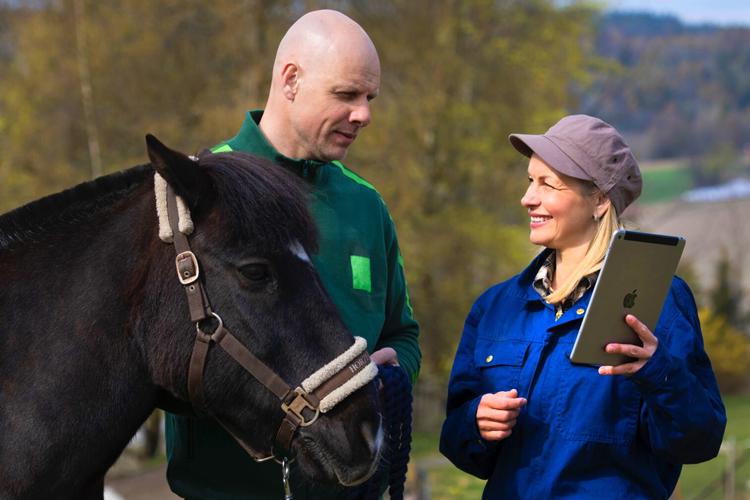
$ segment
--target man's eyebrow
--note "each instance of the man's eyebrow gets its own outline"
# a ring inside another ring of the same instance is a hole
[[[331,88],[331,92],[335,94],[338,93],[353,93],[360,94],[366,92],[366,89],[362,87],[352,83],[353,84],[342,84],[336,85]],[[379,95],[379,89],[374,90],[376,91],[366,93],[367,99],[373,99]]]

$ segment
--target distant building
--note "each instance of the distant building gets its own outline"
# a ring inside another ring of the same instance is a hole
[[[689,264],[699,285],[694,290],[698,296],[698,304],[705,304],[706,294],[716,283],[717,263],[723,258],[729,258],[736,272],[735,278],[743,291],[744,299],[743,310],[750,310],[750,254],[747,250],[750,246],[750,226],[747,222],[747,216],[750,212],[749,180],[740,180],[734,190],[723,187],[694,189],[693,201],[679,200],[656,204],[642,204],[635,214],[636,228],[645,231],[682,236],[686,238],[686,244],[682,259],[682,264]],[[744,196],[737,195],[744,192]]]
[[[680,198],[684,201],[689,202],[714,202],[745,198],[750,197],[750,180],[742,178],[736,178],[731,181],[721,185],[694,189],[683,193]]]

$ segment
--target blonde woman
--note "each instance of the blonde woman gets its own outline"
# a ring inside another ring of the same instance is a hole
[[[616,366],[593,367],[573,364],[568,359],[613,232],[620,226],[619,215],[641,193],[642,179],[637,162],[617,130],[602,120],[586,115],[566,116],[542,135],[511,134],[510,143],[529,159],[528,188],[521,200],[530,217],[530,241],[545,248],[521,274],[492,287],[477,299],[467,318],[450,379],[446,419],[442,431],[440,449],[460,469],[487,480],[483,498],[668,498],[674,489],[683,463],[702,462],[717,455],[727,419],[709,360],[704,349],[693,295],[684,281],[675,277],[654,333],[631,314],[623,318],[642,340],[643,345],[607,344],[606,351],[626,354],[635,360]]]

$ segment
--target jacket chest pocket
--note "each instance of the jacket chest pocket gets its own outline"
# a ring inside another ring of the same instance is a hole
[[[507,391],[511,389],[518,388],[521,370],[525,360],[529,344],[523,341],[486,339],[479,338],[477,342],[474,354],[474,364],[481,371],[483,385],[487,392]]]
[[[614,444],[629,444],[633,442],[636,433],[641,401],[640,395],[632,383],[622,376],[601,376],[595,367],[574,364],[564,358],[560,381],[560,388],[556,402],[556,414],[555,423],[558,433],[570,440]]]

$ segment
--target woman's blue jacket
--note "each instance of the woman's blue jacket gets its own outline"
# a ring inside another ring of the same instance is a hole
[[[704,349],[694,298],[685,281],[674,278],[655,331],[660,342],[652,358],[633,376],[600,376],[595,367],[572,364],[568,358],[591,295],[591,289],[556,321],[554,308],[545,302],[532,287],[533,277],[549,251],[545,250],[520,274],[487,290],[474,304],[467,318],[450,377],[446,419],[442,429],[440,449],[458,468],[488,481],[483,498],[668,498],[676,485],[682,464],[709,460],[718,453],[726,423],[725,411],[710,363]],[[515,388],[527,401],[509,438],[498,442],[484,441],[476,425],[476,410],[482,395]]]

